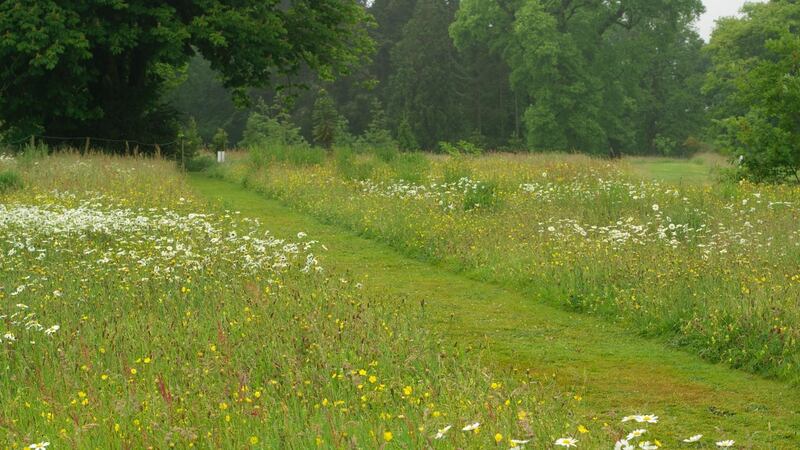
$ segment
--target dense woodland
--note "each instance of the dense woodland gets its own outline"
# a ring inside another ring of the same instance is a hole
[[[702,0],[373,0],[328,0],[324,2],[299,1],[284,3],[164,2],[158,6],[129,6],[138,2],[82,1],[70,6],[40,6],[25,10],[20,2],[0,1],[0,59],[12,62],[0,71],[0,113],[6,142],[35,134],[173,140],[181,126],[184,134],[241,144],[248,119],[254,112],[298,129],[304,140],[327,148],[384,139],[405,150],[441,150],[444,142],[476,149],[522,151],[573,151],[611,157],[634,154],[681,156],[704,150],[720,150],[741,161],[753,177],[764,180],[796,179],[800,165],[800,37],[800,7],[795,0],[779,0],[745,5],[742,17],[721,19],[709,44],[697,35],[694,24],[703,10]],[[96,19],[93,25],[78,26],[88,16]]]

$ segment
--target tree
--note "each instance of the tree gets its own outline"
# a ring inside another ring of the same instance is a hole
[[[379,100],[374,99],[370,111],[372,119],[362,138],[363,143],[372,149],[397,149],[397,143],[393,138],[388,128],[388,122],[384,111],[382,105]]]
[[[319,89],[312,116],[313,124],[313,133],[314,141],[319,145],[327,149],[331,149],[334,144],[342,123],[341,118],[336,109],[334,102],[332,98],[325,89]]]
[[[404,115],[399,124],[397,130],[397,138],[399,149],[406,151],[412,151],[418,149],[418,145],[408,120],[407,115]]]
[[[650,90],[641,84],[645,74],[652,69],[654,42],[665,48],[683,41],[677,36],[687,33],[694,19],[704,10],[700,0],[500,0],[496,1],[462,0],[456,19],[450,30],[457,47],[463,49],[481,42],[505,60],[510,68],[510,80],[515,93],[530,99],[523,117],[529,146],[539,150],[578,150],[598,154],[606,154],[653,145],[642,140],[644,134],[632,119],[639,117]]]
[[[743,9],[744,17],[721,20],[713,35],[708,49],[713,61],[713,68],[707,77],[706,89],[714,100],[712,111],[716,120],[716,134],[721,147],[741,163],[744,175],[757,181],[784,181],[788,178],[800,182],[800,71],[800,4],[787,0],[779,0],[764,4],[748,4]]]
[[[182,141],[182,153],[178,156],[182,164],[186,161],[193,159],[198,153],[204,145],[204,141],[199,133],[197,123],[194,117],[190,117],[188,122],[180,133],[180,138]]]
[[[371,47],[365,24],[371,23],[363,5],[353,0],[295,0],[290,2],[250,0],[171,0],[159,2],[140,0],[115,0],[33,1],[1,0],[0,8],[0,122],[22,134],[40,132],[62,135],[99,135],[118,138],[134,136],[141,139],[167,139],[175,128],[169,120],[173,112],[160,101],[165,88],[180,77],[182,68],[193,55],[200,53],[220,75],[223,85],[242,98],[246,86],[266,86],[306,66],[327,78],[348,71]]]
[[[412,16],[403,29],[402,39],[393,48],[391,58],[394,71],[389,81],[388,105],[391,116],[396,118],[396,124],[403,115],[407,118],[419,144],[424,148],[433,149],[439,140],[457,140],[466,132],[462,92],[467,89],[463,86],[464,69],[448,32],[448,27],[453,19],[457,3],[438,0],[418,0]]]
[[[227,150],[229,138],[227,133],[223,128],[219,128],[212,138],[212,147],[215,152],[223,152]]]

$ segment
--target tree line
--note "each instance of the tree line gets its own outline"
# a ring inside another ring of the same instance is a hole
[[[265,2],[169,1],[161,3],[83,0],[65,6],[46,1],[25,9],[20,2],[0,1],[0,58],[11,63],[0,69],[0,117],[6,137],[38,131],[74,135],[91,128],[112,136],[124,133],[171,135],[191,117],[196,121],[197,133],[208,141],[221,128],[239,143],[250,114],[274,114],[297,126],[302,137],[324,147],[354,143],[358,136],[390,141],[407,150],[438,150],[442,143],[461,142],[475,148],[518,151],[573,151],[612,157],[629,154],[681,156],[716,147],[736,158],[747,175],[760,180],[797,179],[800,166],[800,89],[798,79],[800,8],[796,0],[779,0],[745,5],[742,17],[721,19],[708,44],[699,37],[693,26],[703,10],[702,0],[346,0]]]

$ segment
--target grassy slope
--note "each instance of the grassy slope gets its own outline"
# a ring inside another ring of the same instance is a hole
[[[589,420],[596,416],[600,422],[635,413],[655,413],[663,417],[659,429],[677,435],[705,434],[710,438],[732,437],[748,448],[797,448],[800,444],[800,393],[783,384],[734,371],[666,347],[660,343],[641,339],[615,326],[590,317],[566,312],[531,301],[518,294],[493,285],[473,281],[440,268],[402,256],[386,246],[324,224],[230,183],[194,175],[191,182],[202,194],[246,215],[261,219],[271,231],[280,236],[302,230],[324,243],[331,251],[320,258],[325,266],[350,273],[369,288],[426,302],[433,326],[455,341],[466,345],[486,346],[495,358],[488,363],[555,376],[559,383],[582,397],[577,409]]]

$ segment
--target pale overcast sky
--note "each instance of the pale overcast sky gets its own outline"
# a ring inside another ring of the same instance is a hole
[[[746,3],[746,0],[704,0],[703,2],[706,8],[706,13],[700,19],[697,26],[701,35],[707,42],[715,25],[715,20],[721,17],[736,15],[743,4]],[[748,0],[757,2],[764,0]]]

